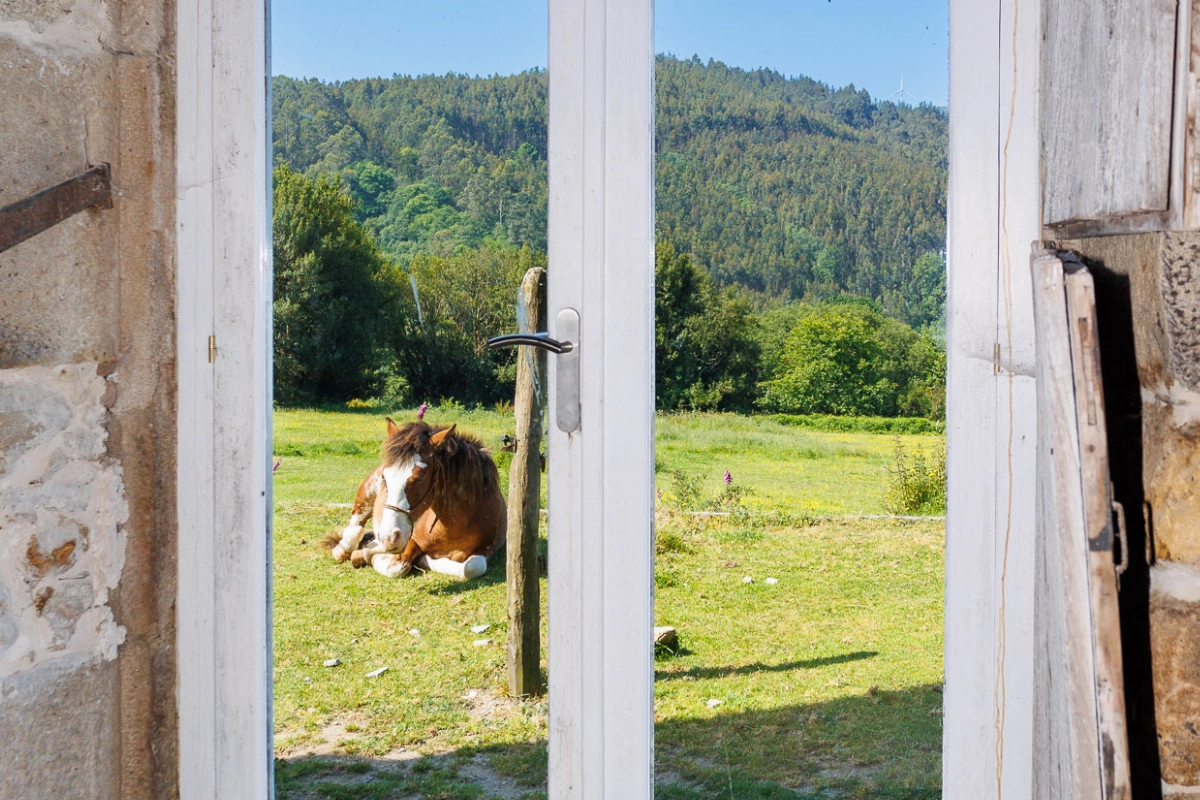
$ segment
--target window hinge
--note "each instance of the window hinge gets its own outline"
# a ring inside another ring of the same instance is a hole
[[[1000,343],[996,342],[993,348],[993,362],[994,374],[999,374],[1001,370],[1001,347]]]
[[[215,363],[216,353],[217,350],[216,345],[216,339],[215,335],[210,335],[208,338],[208,359],[209,363]]]

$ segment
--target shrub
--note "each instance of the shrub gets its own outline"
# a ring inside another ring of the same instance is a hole
[[[700,485],[700,479],[696,476],[686,473],[682,470],[677,469],[672,471],[671,480],[676,506],[681,509],[692,510],[699,508],[701,496]]]
[[[887,433],[915,435],[924,434],[940,434],[945,432],[945,421],[916,417],[839,416],[819,414],[774,414],[765,416],[783,425],[825,432]]]
[[[946,460],[944,446],[939,446],[928,456],[922,451],[907,452],[897,436],[892,465],[889,469],[889,484],[884,506],[889,512],[897,514],[916,514],[935,515],[944,513],[946,506]]]
[[[771,314],[764,335],[764,364],[769,370],[769,379],[762,382],[758,406],[767,411],[801,414],[904,416],[944,417],[945,350],[930,330],[917,332],[900,321],[886,317],[874,304],[860,301],[832,300],[820,303],[802,304],[792,312]],[[782,327],[794,319],[793,326],[785,338],[781,338]]]

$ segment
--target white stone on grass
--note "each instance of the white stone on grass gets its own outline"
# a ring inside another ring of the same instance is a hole
[[[654,642],[656,646],[663,646],[669,650],[674,651],[678,649],[678,635],[676,629],[671,626],[660,626],[654,628]]]
[[[722,704],[723,701],[719,699],[714,698],[707,701],[707,708],[714,708]]]
[[[766,584],[771,585],[775,585],[779,582],[775,577],[770,577],[765,580]]]
[[[474,647],[482,647],[490,645],[493,643],[493,639],[478,639],[473,642]]]
[[[388,666],[384,666],[370,672],[366,673],[365,677],[370,678],[376,678],[388,671]]]
[[[745,584],[751,584],[755,581],[754,580],[752,576],[747,575],[741,580]]]
[[[341,664],[340,659],[336,658],[331,658],[323,662],[323,667],[336,667]]]
[[[485,632],[490,628],[490,624],[482,624],[480,625],[472,626],[470,630],[473,633],[477,634],[481,634]]]

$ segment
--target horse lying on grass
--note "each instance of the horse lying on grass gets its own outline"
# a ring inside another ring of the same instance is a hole
[[[399,427],[388,417],[387,434],[382,447],[382,462],[359,487],[348,523],[340,537],[333,533],[328,541],[337,562],[351,561],[356,568],[370,565],[387,577],[402,577],[416,567],[470,579],[486,573],[488,559],[506,543],[507,511],[500,489],[498,471],[482,442],[470,435],[456,432],[456,426],[438,429],[421,422],[411,422]],[[367,518],[371,517],[374,539],[362,546]]]

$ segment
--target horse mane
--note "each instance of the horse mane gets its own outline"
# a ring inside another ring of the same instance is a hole
[[[488,449],[479,438],[456,429],[445,438],[428,467],[433,470],[433,492],[434,496],[447,497],[448,492],[456,489],[474,500],[498,490],[498,475]],[[385,440],[382,447],[383,464],[389,465],[429,450],[430,437],[449,426],[433,427],[419,420],[400,425],[397,432]]]

